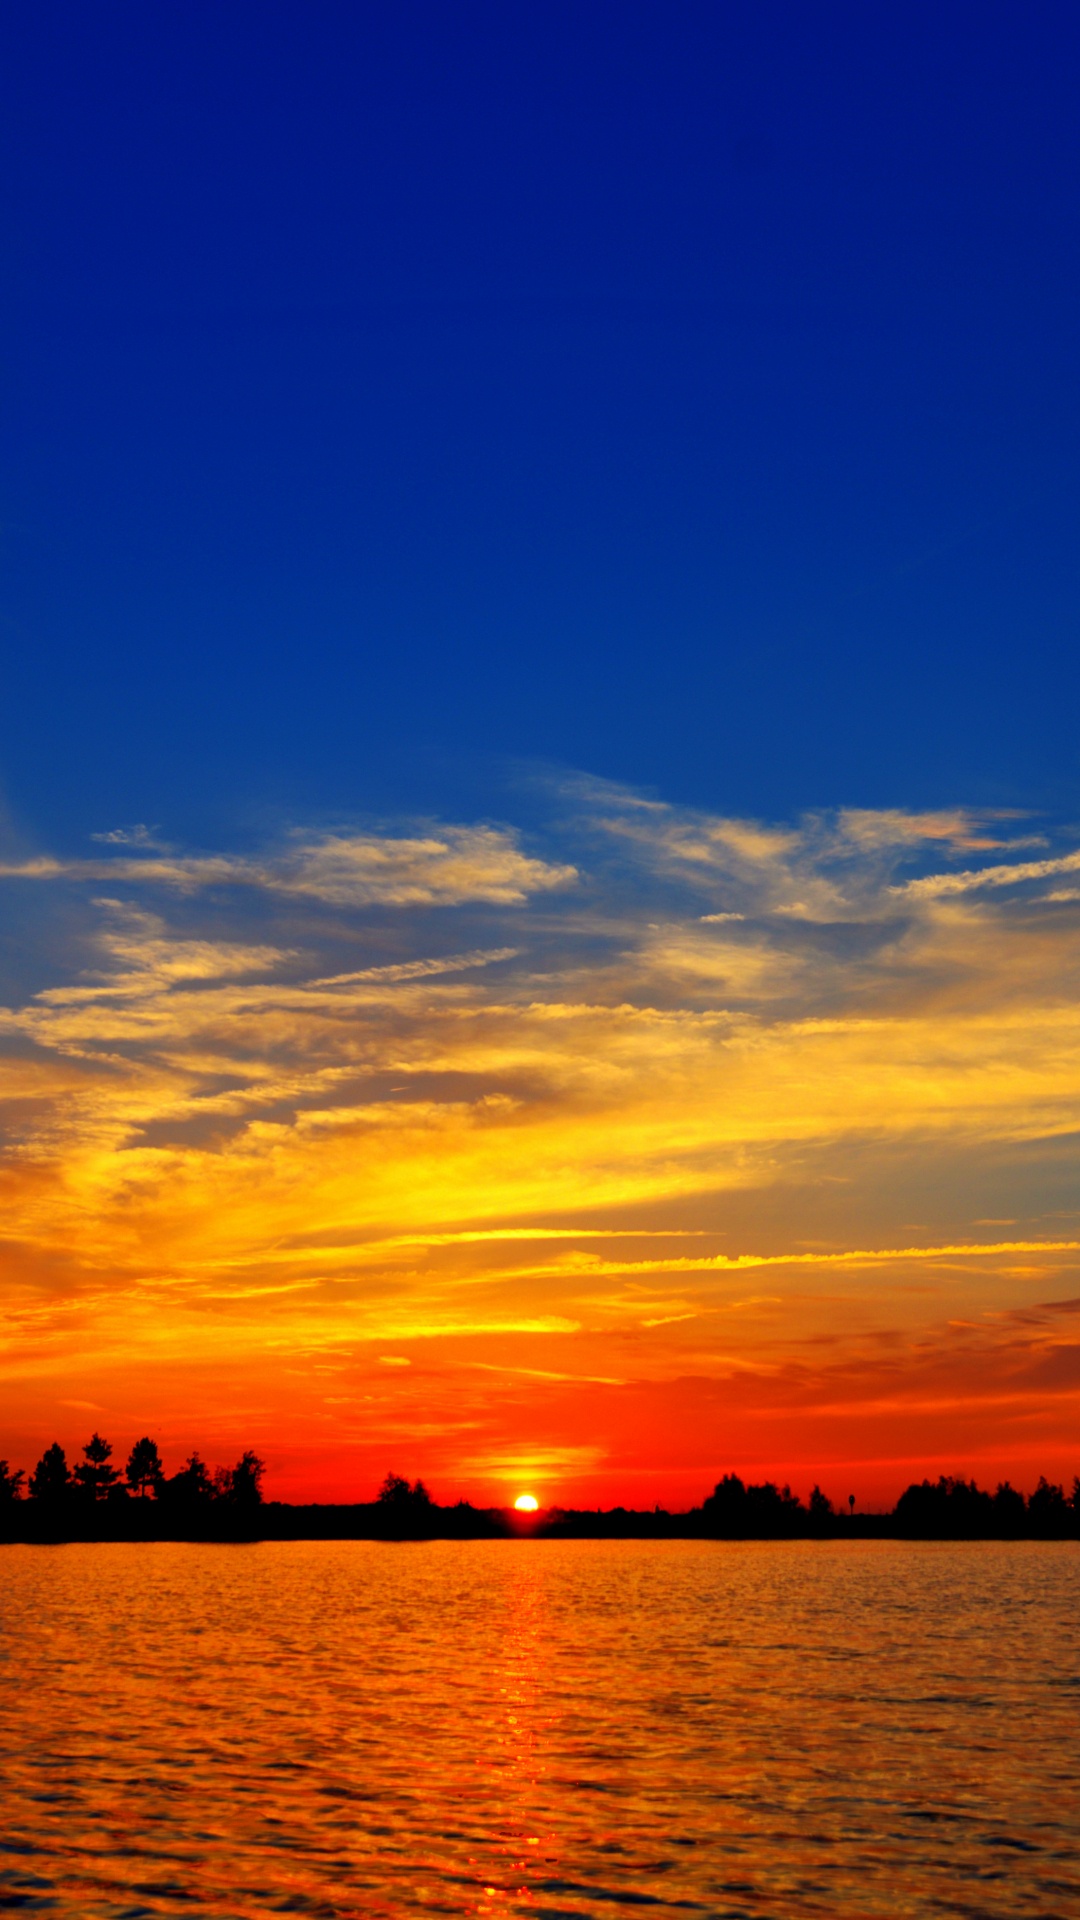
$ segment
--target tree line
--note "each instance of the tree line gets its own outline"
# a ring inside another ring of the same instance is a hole
[[[943,1475],[908,1485],[889,1515],[871,1516],[889,1523],[888,1530],[896,1535],[924,1538],[1071,1538],[1080,1535],[1080,1476],[1074,1477],[1071,1492],[1041,1476],[1034,1491],[1027,1497],[1007,1481],[999,1483],[994,1493],[979,1488],[975,1480]],[[794,1537],[837,1532],[855,1520],[855,1496],[848,1496],[846,1516],[816,1484],[805,1505],[788,1487],[768,1482],[746,1485],[736,1474],[725,1475],[702,1504],[702,1514],[711,1532],[744,1537]]]
[[[134,1443],[123,1471],[112,1464],[113,1446],[96,1431],[82,1449],[83,1459],[70,1468],[64,1448],[55,1442],[47,1448],[28,1477],[23,1470],[11,1470],[6,1460],[0,1460],[0,1505],[11,1505],[26,1496],[37,1508],[58,1510],[76,1503],[89,1508],[102,1501],[112,1508],[130,1501],[154,1500],[181,1511],[218,1510],[250,1511],[261,1504],[265,1464],[253,1450],[246,1450],[234,1466],[210,1470],[197,1451],[189,1455],[182,1469],[167,1477],[156,1441],[145,1435]]]
[[[1080,1538],[1080,1475],[1069,1490],[1043,1476],[1027,1497],[1005,1480],[989,1493],[972,1480],[944,1475],[908,1486],[890,1513],[858,1513],[853,1495],[838,1507],[817,1485],[805,1503],[786,1485],[745,1483],[736,1473],[726,1474],[699,1506],[686,1513],[550,1509],[525,1519],[498,1509],[480,1510],[461,1500],[452,1507],[438,1506],[423,1483],[388,1472],[374,1501],[340,1505],[266,1506],[263,1501],[264,1463],[252,1449],[244,1452],[234,1466],[210,1469],[195,1451],[177,1472],[166,1476],[157,1443],[147,1435],[135,1441],[123,1470],[114,1464],[111,1443],[95,1431],[72,1467],[58,1442],[47,1448],[29,1476],[0,1460],[0,1534],[6,1537],[152,1538],[351,1537],[494,1537],[523,1531],[543,1537],[624,1537],[785,1538],[890,1537],[954,1539]]]

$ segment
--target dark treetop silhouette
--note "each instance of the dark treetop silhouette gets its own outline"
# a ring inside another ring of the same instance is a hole
[[[112,1445],[95,1431],[72,1471],[58,1442],[48,1447],[29,1476],[0,1460],[0,1540],[335,1538],[606,1537],[737,1539],[845,1539],[875,1537],[951,1539],[1080,1539],[1080,1478],[1074,1478],[1070,1492],[1042,1477],[1028,1497],[1004,1481],[993,1494],[964,1479],[944,1476],[908,1486],[890,1513],[839,1512],[817,1485],[805,1503],[785,1485],[747,1484],[736,1474],[726,1474],[699,1506],[687,1512],[549,1509],[527,1517],[506,1509],[478,1509],[463,1501],[439,1507],[423,1484],[389,1471],[374,1502],[292,1506],[263,1500],[264,1462],[250,1449],[232,1467],[210,1470],[196,1451],[171,1476],[166,1474],[157,1444],[149,1435],[134,1441],[123,1474],[112,1463]]]
[[[252,1519],[262,1502],[263,1461],[252,1451],[246,1451],[233,1468],[218,1467],[212,1475],[196,1452],[170,1477],[166,1476],[157,1443],[147,1435],[134,1442],[123,1476],[112,1463],[112,1445],[96,1431],[83,1448],[84,1459],[71,1470],[63,1448],[55,1442],[45,1451],[27,1482],[29,1500],[22,1500],[23,1471],[11,1472],[6,1462],[0,1462],[0,1523],[9,1538],[14,1530],[34,1536],[121,1537],[130,1530],[139,1537],[206,1532],[224,1536],[251,1532]],[[132,1530],[123,1523],[131,1508],[140,1515]]]

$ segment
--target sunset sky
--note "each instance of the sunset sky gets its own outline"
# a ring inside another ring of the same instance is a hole
[[[0,1456],[30,1466],[47,1442],[157,1435],[170,1470],[196,1445],[215,1463],[255,1445],[277,1497],[370,1498],[387,1469],[423,1476],[439,1499],[689,1505],[729,1468],[875,1504],[939,1469],[1019,1482],[1080,1471],[1080,857],[1077,377],[1080,28],[1063,8],[592,5],[28,9],[4,23],[3,591],[0,611]]]

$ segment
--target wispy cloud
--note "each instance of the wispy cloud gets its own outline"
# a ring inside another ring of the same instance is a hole
[[[95,842],[107,845],[147,848],[156,847],[160,844],[156,837],[156,830],[143,823],[138,823],[128,827],[122,827],[93,833],[90,837]]]
[[[259,855],[187,854],[137,828],[102,843],[117,850],[78,863],[42,855],[2,871],[11,879],[69,889],[70,962],[0,1010],[5,1376],[13,1393],[130,1401],[140,1381],[182,1382],[198,1426],[228,1374],[232,1405],[274,1405],[267,1432],[290,1459],[333,1450],[362,1406],[370,1440],[418,1426],[410,1396],[466,1394],[470,1435],[440,1466],[520,1457],[513,1439],[542,1417],[533,1395],[634,1393],[636,1381],[668,1382],[666,1417],[682,1432],[678,1381],[775,1380],[786,1366],[810,1368],[823,1396],[841,1364],[882,1398],[883,1352],[944,1352],[951,1323],[1020,1309],[1037,1278],[1075,1297],[1073,1139],[1080,1129],[1080,911],[1037,883],[1080,868],[1080,852],[1048,833],[1040,860],[1007,858],[1030,843],[1030,821],[963,810],[935,814],[847,812],[778,825],[719,819],[584,781],[555,795],[556,821],[529,852],[510,826],[299,834]],[[629,1432],[598,1450],[581,1438],[599,1403],[547,1399],[535,1458],[640,1463],[658,1442]],[[988,1349],[1003,1377],[1014,1322],[996,1321]],[[770,1295],[745,1298],[748,1269],[769,1268]],[[972,1223],[1008,1218],[1010,1239],[981,1239]]]
[[[436,833],[403,837],[365,833],[296,836],[291,844],[261,859],[222,854],[182,855],[154,845],[141,829],[96,836],[113,844],[148,846],[140,857],[60,861],[44,857],[0,864],[0,878],[110,882],[191,893],[215,889],[257,888],[347,907],[378,905],[409,907],[480,901],[500,905],[519,905],[533,893],[571,886],[576,877],[573,867],[551,864],[523,853],[511,831],[502,828],[446,826]]]
[[[1008,841],[994,828],[1027,817],[1018,812],[1001,810],[978,813],[962,808],[918,813],[892,809],[875,810],[844,809],[839,813],[837,822],[839,837],[863,849],[898,849],[940,845],[953,853],[994,850],[1009,842],[1018,844],[1015,833],[1008,834]],[[1026,836],[1019,844],[1031,844],[1031,836]]]
[[[992,888],[996,889],[1044,879],[1059,874],[1080,871],[1080,851],[1059,857],[991,866],[950,874],[930,874],[910,881],[895,891],[925,898],[938,898]]]

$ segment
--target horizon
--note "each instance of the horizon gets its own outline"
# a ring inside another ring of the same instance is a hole
[[[197,1447],[171,1464],[158,1450],[155,1435],[140,1436],[132,1445],[126,1467],[123,1445],[118,1453],[110,1440],[95,1430],[89,1443],[70,1448],[58,1440],[51,1442],[46,1454],[61,1448],[70,1478],[64,1495],[92,1506],[104,1498],[104,1489],[82,1484],[78,1478],[79,1454],[106,1466],[113,1473],[112,1490],[142,1505],[146,1489],[133,1484],[128,1476],[135,1451],[151,1441],[161,1479],[150,1485],[151,1502],[160,1499],[169,1482],[183,1477],[183,1471],[197,1461],[208,1476],[207,1486],[215,1486],[224,1475],[226,1487],[233,1470],[204,1459]],[[253,1461],[259,1500],[267,1504],[371,1506],[387,1499],[392,1485],[408,1497],[411,1492],[443,1512],[463,1503],[480,1511],[499,1511],[527,1520],[576,1511],[587,1512],[592,1508],[574,1508],[572,1503],[539,1499],[525,1488],[501,1501],[484,1506],[453,1489],[433,1490],[417,1478],[411,1491],[408,1479],[389,1467],[371,1495],[355,1489],[350,1498],[284,1501],[271,1484],[262,1491],[265,1463],[251,1450],[245,1450],[240,1471]],[[612,1502],[607,1509],[597,1506],[596,1512],[619,1510],[642,1513],[666,1513],[673,1517],[698,1511],[711,1495],[721,1491],[721,1482],[735,1482],[752,1494],[766,1489],[792,1496],[797,1506],[810,1507],[810,1495],[823,1495],[834,1518],[842,1520],[849,1516],[876,1517],[891,1514],[897,1503],[860,1505],[854,1495],[840,1497],[815,1482],[804,1489],[784,1481],[746,1479],[730,1470],[687,1507],[666,1509],[658,1504],[638,1510],[624,1502]],[[901,1494],[926,1487],[968,1486],[982,1494],[1018,1493],[1026,1500],[1043,1487],[1064,1495],[1067,1504],[1080,1512],[1080,1472],[1056,1482],[1040,1472],[1029,1487],[999,1480],[995,1488],[978,1488],[974,1478],[940,1471],[928,1474],[900,1489]],[[6,1487],[14,1508],[35,1498],[31,1482],[32,1467],[0,1458],[0,1496]],[[44,1498],[55,1499],[55,1491]]]

